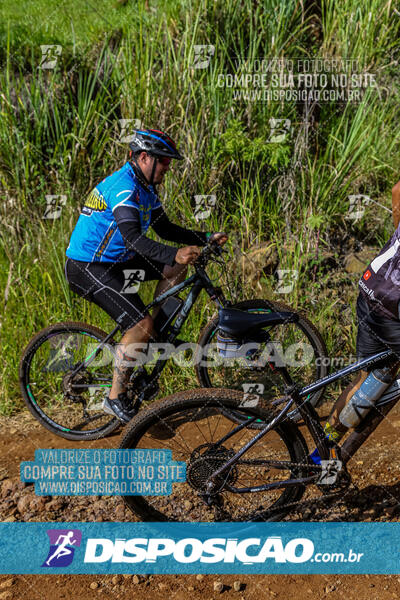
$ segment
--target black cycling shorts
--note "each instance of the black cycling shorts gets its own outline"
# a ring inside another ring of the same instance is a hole
[[[393,319],[383,316],[375,311],[372,305],[366,299],[362,293],[360,293],[357,300],[357,307],[358,327],[356,348],[357,358],[361,359],[369,357],[374,354],[390,349],[395,353],[400,361],[400,320]]]
[[[146,316],[145,306],[137,292],[141,281],[156,280],[162,280],[164,264],[136,255],[133,259],[120,263],[81,262],[68,258],[65,265],[65,275],[70,288],[79,295],[95,303],[108,313],[121,327],[123,332],[136,324]]]

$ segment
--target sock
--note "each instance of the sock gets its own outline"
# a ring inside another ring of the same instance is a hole
[[[332,425],[327,422],[324,427],[325,439],[327,439],[329,442],[336,443],[344,436],[345,431],[339,431],[332,426]],[[309,455],[310,459],[314,462],[314,464],[321,465],[321,458],[319,452],[316,447],[313,452]]]
[[[326,434],[326,438],[329,440],[337,443],[343,436],[347,429],[348,428],[343,428],[343,426],[339,425],[335,428],[328,422],[327,422],[324,427],[324,433]]]

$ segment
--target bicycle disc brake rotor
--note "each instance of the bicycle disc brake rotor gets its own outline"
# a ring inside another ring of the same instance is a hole
[[[67,373],[63,378],[62,383],[65,397],[72,401],[83,401],[82,394],[84,390],[83,388],[77,388],[73,386],[81,385],[87,383],[87,374],[81,373],[77,373],[73,378],[71,373]]]
[[[214,472],[225,464],[229,459],[235,455],[235,452],[222,446],[217,447],[213,444],[203,444],[193,451],[188,462],[187,469],[187,481],[190,486],[197,491],[203,493],[207,493],[207,486],[210,477]],[[226,483],[233,484],[237,479],[237,470],[235,465],[221,475],[215,480],[213,487],[213,493],[218,493]]]

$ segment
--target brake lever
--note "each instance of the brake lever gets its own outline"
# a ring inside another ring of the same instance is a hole
[[[215,254],[219,256],[221,256],[224,252],[224,250],[222,246],[215,241],[212,241],[210,244],[210,250]]]
[[[210,258],[212,254],[219,256],[226,252],[216,241],[210,241],[204,248],[197,259],[192,264],[195,265],[204,266],[204,262]]]

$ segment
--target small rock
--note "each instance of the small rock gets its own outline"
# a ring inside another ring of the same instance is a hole
[[[28,510],[32,497],[31,495],[24,495],[19,499],[17,504],[17,508],[20,514],[22,514]]]
[[[224,588],[224,584],[220,581],[215,581],[213,585],[214,592],[215,591],[220,593],[222,592]]]
[[[116,585],[120,584],[123,580],[124,579],[120,576],[122,575],[114,575],[112,578],[112,582],[115,586]]]
[[[4,588],[11,587],[14,583],[14,579],[12,578],[10,578],[1,582],[0,583],[0,588]]]
[[[360,252],[356,253],[351,253],[346,256],[344,263],[344,267],[347,273],[361,273],[365,270],[369,263],[375,255],[376,250],[372,248],[366,248]]]
[[[191,592],[194,591],[194,587],[192,586],[188,586],[187,589],[187,591]]]
[[[119,504],[116,508],[115,511],[115,515],[117,519],[123,519],[125,516],[125,507],[123,504]]]
[[[16,520],[17,519],[13,516],[11,516],[7,517],[5,520],[4,518],[4,522],[15,522]]]
[[[92,582],[90,585],[90,589],[94,589],[93,590],[98,588],[99,586],[100,585],[96,582]]]
[[[132,580],[133,584],[138,584],[140,583],[140,579],[138,575],[133,575]]]
[[[10,479],[6,479],[2,482],[1,489],[1,496],[3,497],[7,496],[9,492],[11,492],[15,489],[15,485],[13,481]]]
[[[51,511],[56,510],[62,507],[64,502],[64,500],[60,498],[56,498],[58,499],[53,499],[47,502],[45,506],[46,510],[50,510]]]
[[[45,509],[47,501],[47,498],[42,496],[37,496],[39,497],[33,497],[30,503],[30,509],[35,512],[43,512]]]
[[[330,585],[325,587],[325,593],[329,593],[334,591],[335,589],[336,591],[336,586],[334,585]]]
[[[184,505],[185,510],[189,511],[190,510],[193,508],[193,504],[189,500],[185,500]]]
[[[162,591],[166,589],[167,588],[167,584],[163,583],[159,583],[158,586],[159,590]]]
[[[234,581],[233,586],[234,591],[240,591],[242,586],[241,582],[239,581]]]
[[[202,574],[197,574],[196,576],[196,580],[201,581],[204,579],[204,575]]]

